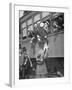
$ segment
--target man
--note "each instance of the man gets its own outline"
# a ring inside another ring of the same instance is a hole
[[[24,46],[22,50],[23,56],[23,77],[25,78],[29,78],[29,76],[31,72],[30,72],[32,67],[33,67],[32,63],[27,53],[27,51],[25,47]]]

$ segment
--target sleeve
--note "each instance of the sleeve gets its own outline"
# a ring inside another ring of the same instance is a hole
[[[32,68],[33,67],[32,63],[29,57],[29,61]]]
[[[27,59],[25,55],[23,57],[23,64],[26,65],[27,61]]]

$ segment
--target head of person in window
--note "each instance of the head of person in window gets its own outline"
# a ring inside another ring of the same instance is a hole
[[[56,21],[53,22],[53,27],[56,28],[58,28],[58,22]]]
[[[47,33],[49,31],[48,26],[49,28],[49,22],[47,20],[44,24],[44,28]]]

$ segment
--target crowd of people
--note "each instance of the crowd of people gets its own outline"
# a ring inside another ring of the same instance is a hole
[[[34,28],[35,30],[35,27],[38,26],[36,25],[40,23],[40,27],[44,27],[42,28],[47,32],[45,33],[50,34],[62,31],[64,30],[64,14],[61,15],[56,17],[57,18],[49,19],[47,20],[42,22],[40,21],[35,24],[34,23]],[[32,32],[32,30],[28,30],[28,37],[31,37],[31,39],[34,35],[34,30]]]

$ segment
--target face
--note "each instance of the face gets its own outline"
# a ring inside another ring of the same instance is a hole
[[[23,51],[23,54],[26,54],[26,51]]]

